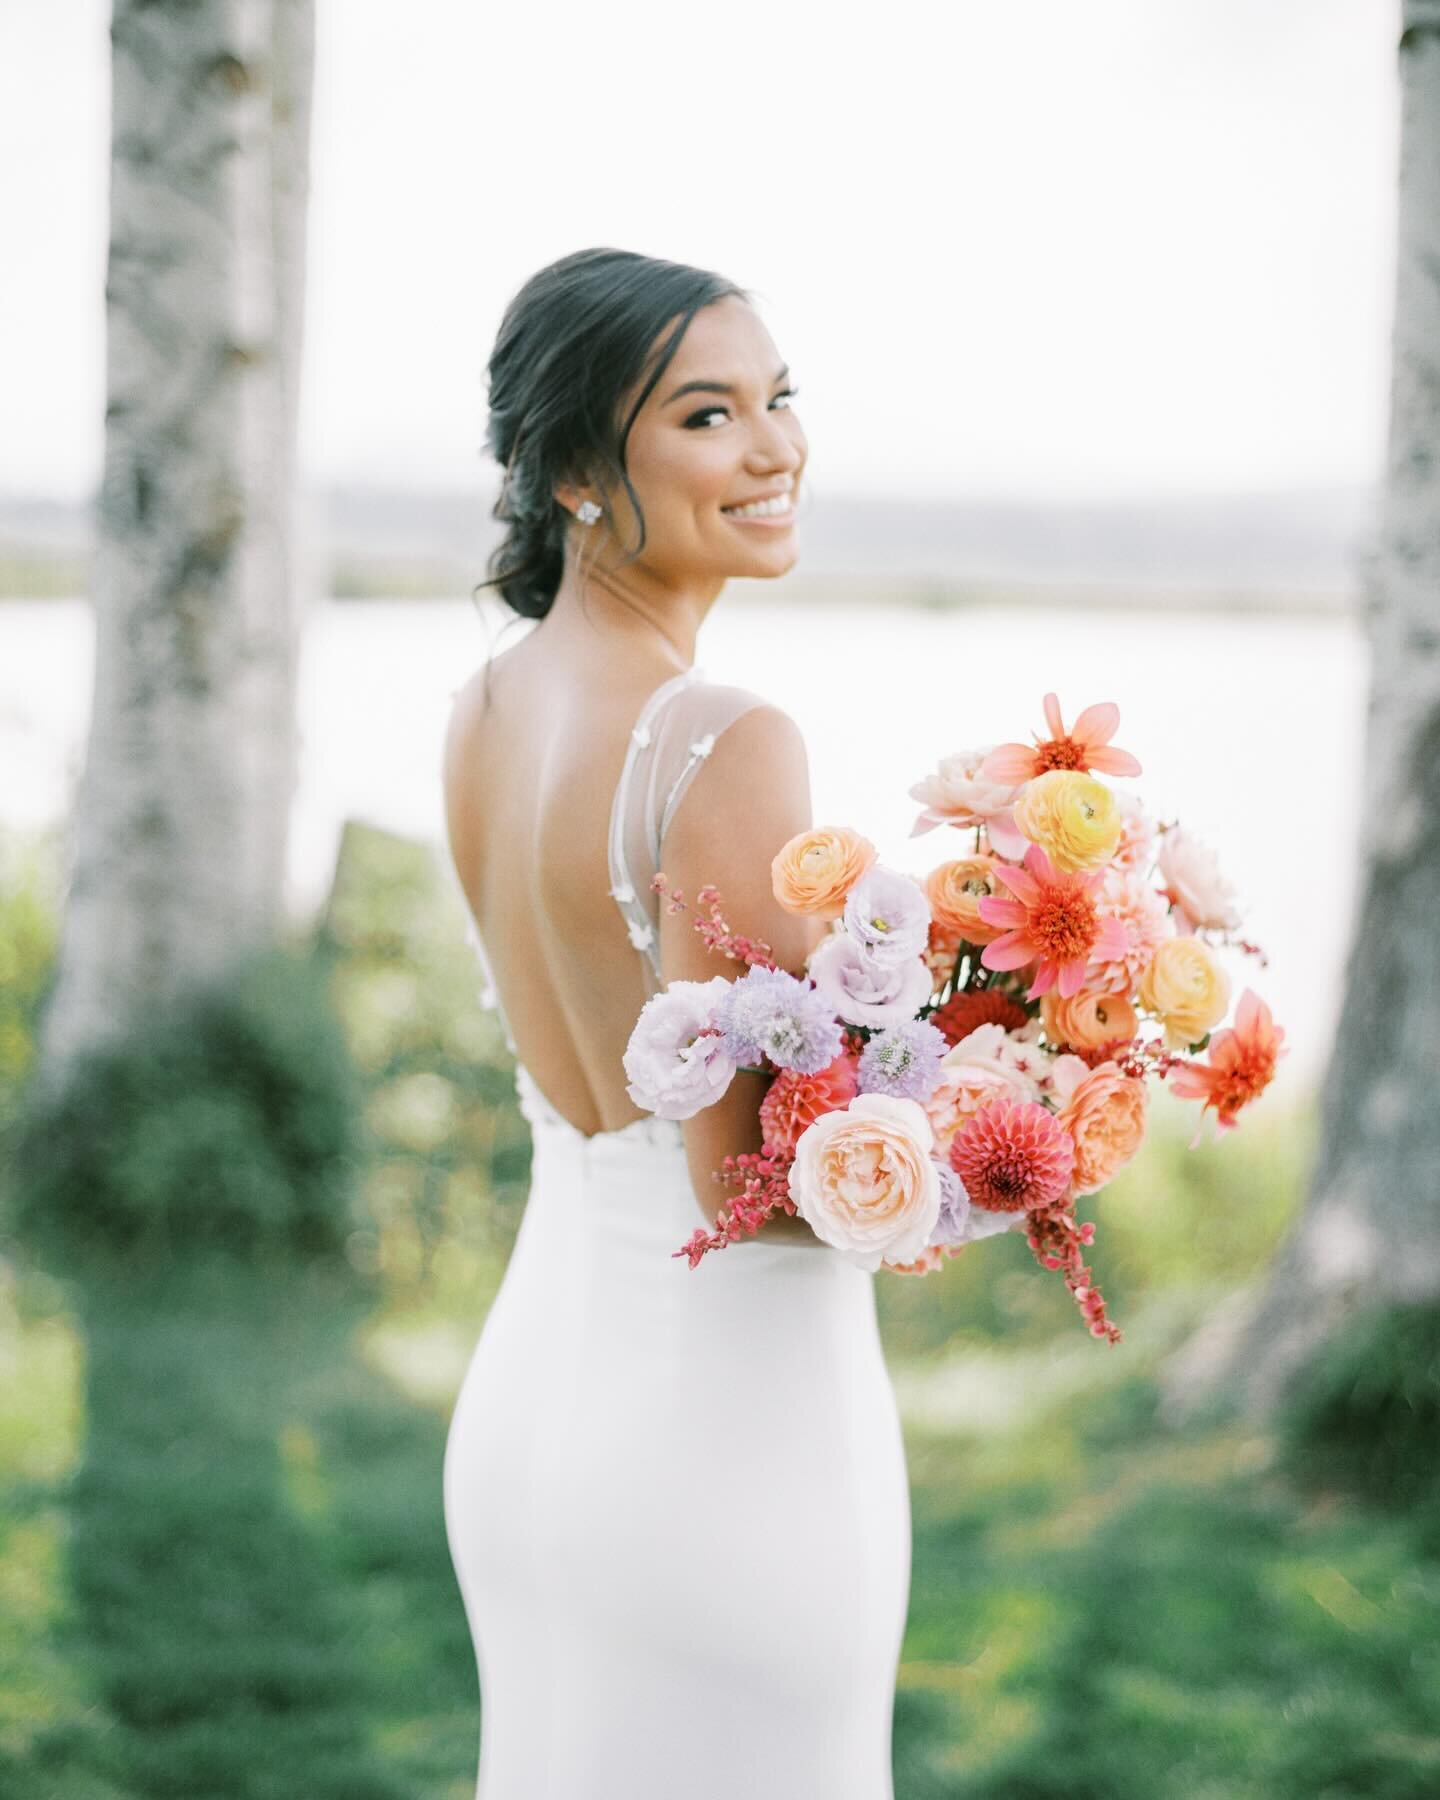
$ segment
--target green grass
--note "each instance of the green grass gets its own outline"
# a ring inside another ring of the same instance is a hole
[[[82,1324],[41,1276],[19,1284],[0,1343],[24,1381],[6,1383],[0,1416],[6,1475],[0,1502],[0,1787],[45,1800],[167,1795],[404,1795],[466,1800],[473,1782],[479,1704],[471,1648],[444,1541],[439,1472],[453,1382],[479,1324],[369,1310],[344,1283],[265,1292],[192,1274],[95,1302]],[[897,1791],[906,1800],[1207,1800],[1418,1799],[1440,1788],[1440,1651],[1433,1632],[1440,1566],[1423,1553],[1419,1519],[1289,1482],[1267,1436],[1239,1429],[1169,1432],[1156,1418],[1152,1380],[1086,1340],[1079,1348],[1108,1372],[1088,1386],[1072,1381],[1068,1345],[1021,1362],[1020,1402],[968,1430],[929,1424],[922,1396],[946,1375],[940,1363],[896,1367],[899,1390],[917,1397],[905,1420],[914,1512],[913,1587],[895,1710]],[[961,1377],[983,1383],[985,1359],[970,1356]],[[87,1474],[77,1459],[88,1406]]]

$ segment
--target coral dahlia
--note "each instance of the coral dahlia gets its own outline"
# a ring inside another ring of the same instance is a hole
[[[948,1157],[974,1205],[997,1211],[1031,1210],[1051,1206],[1065,1197],[1075,1162],[1075,1142],[1060,1121],[1041,1102],[996,1100],[970,1117],[951,1141]]]
[[[759,1114],[766,1143],[782,1150],[793,1150],[801,1134],[823,1113],[843,1109],[858,1093],[858,1060],[853,1054],[843,1053],[820,1071],[808,1074],[785,1068],[776,1075],[759,1106]]]
[[[1017,785],[1051,769],[1096,770],[1114,775],[1131,776],[1142,773],[1140,762],[1130,753],[1108,745],[1119,724],[1119,709],[1112,701],[1085,707],[1070,733],[1065,732],[1057,695],[1051,692],[1044,697],[1043,708],[1050,737],[1037,740],[1033,747],[1010,742],[991,749],[978,769],[979,780]]]

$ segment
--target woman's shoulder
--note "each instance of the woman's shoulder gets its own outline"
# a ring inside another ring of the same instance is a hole
[[[754,714],[751,730],[760,733],[797,729],[789,714],[771,695],[753,687],[738,683],[712,680],[707,676],[682,688],[678,711],[692,718],[704,717],[718,726],[728,724],[749,714]]]

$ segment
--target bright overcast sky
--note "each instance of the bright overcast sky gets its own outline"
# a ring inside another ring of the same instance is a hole
[[[539,265],[583,245],[608,244],[715,268],[755,291],[797,388],[817,490],[1035,498],[1235,491],[1378,479],[1384,447],[1393,266],[1398,0],[901,0],[882,6],[783,0],[752,8],[625,0],[492,5],[463,0],[320,0],[302,457],[308,476],[453,486],[492,480],[482,453],[484,364],[508,295]],[[83,495],[97,482],[102,448],[110,10],[96,0],[7,0],[0,13],[0,491]]]

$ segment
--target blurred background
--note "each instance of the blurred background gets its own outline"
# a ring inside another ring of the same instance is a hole
[[[811,451],[799,566],[777,583],[734,581],[701,632],[699,662],[780,701],[806,733],[816,820],[852,823],[912,874],[960,852],[946,830],[912,840],[912,786],[949,752],[1039,732],[1041,697],[1117,703],[1145,805],[1215,847],[1263,956],[1231,959],[1285,1027],[1290,1054],[1239,1133],[1189,1149],[1195,1113],[1160,1093],[1142,1158],[1093,1199],[1096,1268],[1125,1343],[1097,1346],[1020,1241],[993,1240],[925,1281],[876,1277],[886,1351],[902,1402],[915,1505],[914,1581],[896,1710],[896,1794],[904,1798],[1428,1796],[1440,1791],[1435,1290],[1372,1314],[1362,1277],[1284,1403],[1225,1409],[1216,1329],[1264,1289],[1310,1198],[1366,865],[1367,707],[1377,678],[1366,606],[1379,607],[1401,183],[1400,5],[1361,0],[1139,0],[873,9],[467,8],[455,0],[200,6],[11,1],[0,35],[0,741],[0,1793],[79,1800],[148,1796],[467,1796],[480,1713],[471,1648],[444,1544],[439,1465],[450,1408],[523,1213],[530,1145],[444,860],[439,763],[449,704],[509,617],[482,579],[498,473],[483,455],[484,365],[507,299],[544,262],[599,243],[715,268],[752,289],[791,373]],[[154,477],[127,432],[162,388],[171,418],[196,419],[233,382],[235,410],[170,449],[220,473],[218,489]],[[273,686],[144,720],[146,677],[219,695],[254,645],[284,641]],[[243,173],[201,230],[185,219],[218,142]],[[164,514],[191,533],[190,577],[160,606]],[[278,343],[273,392],[206,347]],[[238,844],[235,911],[190,934]],[[260,765],[280,705],[294,774]]]

